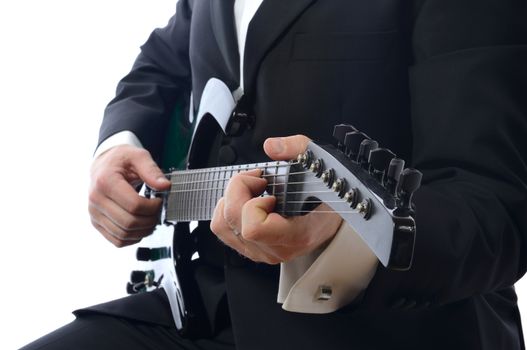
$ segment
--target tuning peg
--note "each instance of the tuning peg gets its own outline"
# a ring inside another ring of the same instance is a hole
[[[360,146],[361,142],[366,139],[371,139],[367,135],[361,132],[356,131],[354,132],[350,132],[346,133],[344,143],[346,153],[352,160],[356,161]]]
[[[350,132],[356,132],[357,130],[356,128],[349,124],[339,124],[334,126],[333,136],[337,141],[337,146],[340,150],[344,151],[344,143],[346,134]]]
[[[399,200],[398,203],[398,207],[396,211],[398,215],[413,215],[412,202],[412,197],[414,193],[420,186],[422,177],[422,172],[412,168],[408,168],[403,170],[401,174],[399,182],[397,191]]]
[[[396,193],[397,184],[399,181],[400,176],[405,164],[405,160],[398,158],[392,158],[389,165],[385,176],[384,183],[385,188],[393,195],[397,194]]]
[[[376,140],[366,139],[362,141],[360,145],[359,150],[357,157],[357,161],[363,168],[367,169],[368,167],[368,163],[370,152],[378,148],[378,144]]]
[[[395,158],[395,154],[388,149],[384,148],[377,148],[370,152],[368,161],[369,165],[369,172],[381,183],[383,182],[383,178],[389,167],[390,161]]]

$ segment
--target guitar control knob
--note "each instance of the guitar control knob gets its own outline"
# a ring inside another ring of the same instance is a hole
[[[397,185],[399,181],[400,176],[405,164],[405,160],[398,158],[393,158],[390,162],[384,181],[384,185],[388,192],[395,196],[396,194]]]
[[[358,132],[352,132],[346,133],[344,143],[346,153],[350,159],[356,161],[360,146],[361,142],[366,139],[370,139],[366,134],[356,131]]]
[[[142,261],[154,261],[166,258],[171,258],[171,251],[170,247],[163,247],[153,248],[139,247],[136,252],[136,256],[137,260]]]
[[[369,168],[368,167],[368,163],[370,152],[378,148],[378,142],[370,139],[366,139],[361,142],[359,149],[359,152],[357,158],[357,162],[365,169]]]
[[[134,283],[128,282],[126,286],[126,292],[131,295],[132,294],[136,294],[147,290],[146,289],[144,286],[144,283]]]
[[[337,141],[337,145],[338,149],[344,151],[344,143],[346,134],[350,132],[356,132],[357,130],[356,128],[349,124],[339,124],[334,126],[333,136]]]
[[[343,198],[345,195],[346,189],[347,183],[346,185],[346,180],[343,178],[339,178],[333,182],[332,189],[337,193],[340,198]]]
[[[322,181],[326,184],[328,188],[331,188],[333,184],[335,177],[335,173],[334,169],[331,168],[324,171],[321,176]]]
[[[422,178],[422,172],[412,168],[408,168],[403,170],[401,174],[397,192],[399,200],[398,203],[398,207],[396,210],[396,215],[413,215],[412,201],[412,197],[414,193],[420,186]]]
[[[141,271],[135,270],[131,272],[130,280],[132,283],[136,283],[145,282],[147,273],[145,271]]]
[[[370,152],[368,161],[369,165],[369,170],[370,174],[374,177],[381,183],[383,182],[383,179],[389,167],[391,159],[395,158],[395,154],[389,150],[385,148],[377,148]]]

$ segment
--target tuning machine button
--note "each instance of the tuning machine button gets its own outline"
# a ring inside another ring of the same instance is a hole
[[[338,178],[333,182],[332,189],[337,193],[340,198],[342,198],[345,196],[347,184],[345,179],[343,178]]]
[[[411,168],[407,168],[402,171],[397,189],[398,201],[398,205],[396,210],[396,214],[404,216],[413,215],[412,198],[414,193],[420,186],[422,178],[422,173],[415,169]]]
[[[369,165],[369,170],[370,174],[374,177],[381,183],[383,183],[383,179],[389,167],[391,160],[395,158],[395,154],[388,149],[384,148],[378,148],[371,151],[369,155],[368,161]]]
[[[347,192],[345,193],[344,198],[345,201],[348,202],[351,208],[355,209],[358,203],[359,197],[359,192],[357,188],[352,188]]]
[[[324,167],[323,160],[319,158],[313,161],[310,166],[310,170],[314,173],[316,177],[321,177],[322,174],[324,170]]]
[[[357,161],[364,169],[368,169],[368,163],[370,152],[378,148],[378,142],[370,139],[366,139],[362,141],[360,145],[359,150],[357,157]]]
[[[334,126],[333,136],[337,141],[337,147],[342,151],[344,151],[345,145],[344,147],[345,138],[346,134],[350,132],[356,132],[357,130],[356,128],[349,124],[339,124]]]
[[[351,160],[356,161],[360,146],[363,140],[370,139],[367,135],[361,132],[355,131],[357,132],[350,132],[346,133],[344,143],[346,153]]]
[[[362,215],[365,220],[369,220],[370,219],[372,214],[373,208],[372,200],[370,198],[366,198],[358,204],[357,204],[356,208],[359,214]]]
[[[388,169],[386,173],[384,181],[384,185],[388,192],[395,196],[398,182],[399,182],[400,176],[405,164],[405,160],[398,158],[393,158],[390,162]]]
[[[307,150],[303,153],[298,155],[297,160],[305,169],[309,169],[312,163],[313,159],[313,153],[309,150]]]
[[[335,173],[334,169],[331,168],[324,171],[321,176],[322,181],[326,184],[328,188],[332,188],[332,186],[334,182],[335,177]]]

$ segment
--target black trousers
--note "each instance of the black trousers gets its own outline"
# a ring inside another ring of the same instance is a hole
[[[180,337],[176,330],[170,314],[168,301],[162,290],[151,293],[144,293],[88,308],[75,311],[76,319],[72,322],[39,339],[25,346],[20,350],[72,350],[96,350],[116,349],[139,350],[169,349],[180,350],[235,350],[231,327],[226,327],[218,331],[214,338],[206,339],[191,340]]]

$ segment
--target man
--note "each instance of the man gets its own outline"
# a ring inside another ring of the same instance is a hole
[[[295,221],[270,214],[274,203],[270,198],[255,198],[265,185],[256,171],[233,177],[223,199],[217,205],[210,232],[198,233],[207,272],[202,284],[221,289],[216,301],[203,289],[215,334],[196,340],[181,339],[174,330],[163,293],[144,294],[78,311],[78,320],[38,342],[77,348],[131,347],[135,348],[340,349],[524,349],[523,338],[513,285],[525,272],[524,242],[527,231],[527,58],[527,3],[517,0],[454,1],[450,0],[399,1],[301,0],[291,1],[267,0],[260,3],[225,0],[179,0],[177,12],[166,28],[155,31],[144,46],[130,74],[120,82],[116,98],[109,104],[101,130],[99,150],[93,166],[90,211],[95,227],[117,247],[134,243],[152,231],[161,202],[138,197],[132,186],[140,180],[161,191],[170,187],[155,162],[161,160],[165,130],[176,103],[183,103],[195,116],[209,81],[215,77],[226,85],[236,101],[243,93],[245,106],[255,118],[254,125],[239,136],[225,136],[216,140],[222,164],[255,162],[265,158],[290,159],[303,150],[309,138],[330,141],[332,125],[344,122],[353,124],[424,172],[423,187],[415,194],[417,236],[413,266],[408,272],[391,271],[379,266],[373,275],[368,264],[357,277],[364,290],[355,287],[344,304],[317,314],[301,307],[289,312],[276,302],[279,289],[279,267],[309,256],[315,265],[339,237],[350,238],[337,215],[328,215],[314,225],[308,216]],[[356,269],[344,262],[332,268],[352,275]],[[344,285],[355,278],[339,279]]]

